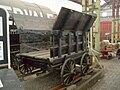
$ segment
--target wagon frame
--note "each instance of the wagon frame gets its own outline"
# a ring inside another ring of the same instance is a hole
[[[89,67],[91,64],[91,60],[88,49],[87,45],[88,45],[87,35],[88,35],[90,28],[94,22],[96,18],[96,16],[94,16],[78,12],[70,9],[64,8],[62,8],[53,27],[53,29],[51,33],[51,45],[52,47],[48,50],[38,51],[26,53],[21,53],[17,55],[21,60],[23,64],[21,64],[19,68],[20,70],[23,74],[27,74],[32,72],[31,66],[34,67],[34,66],[40,68],[44,73],[46,70],[50,71],[48,70],[59,68],[60,72],[60,76],[61,78],[62,84],[67,85],[68,85],[72,84],[76,74],[86,75],[85,74],[89,68]],[[80,70],[77,70],[76,68],[76,64],[79,65]]]

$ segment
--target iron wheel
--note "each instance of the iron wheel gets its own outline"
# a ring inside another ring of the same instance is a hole
[[[63,84],[65,85],[69,85],[73,83],[74,77],[76,73],[75,62],[75,61],[71,59],[69,59],[65,60],[65,62],[63,64],[61,71],[61,79]]]
[[[82,56],[80,63],[81,69],[81,74],[84,75],[86,74],[88,70],[90,65],[91,65],[90,57],[88,53],[84,53]]]

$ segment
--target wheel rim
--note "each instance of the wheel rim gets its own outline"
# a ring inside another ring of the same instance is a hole
[[[75,64],[75,62],[71,59],[67,59],[64,63],[61,70],[61,79],[64,85],[69,85],[73,83],[74,77],[76,73]]]
[[[90,63],[90,57],[88,53],[84,53],[81,59],[80,66],[81,64],[81,74],[83,74],[84,75],[87,71],[89,69]]]

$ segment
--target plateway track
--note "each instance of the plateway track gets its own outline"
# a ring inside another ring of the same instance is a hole
[[[71,86],[58,85],[50,89],[53,90],[65,90],[69,87]],[[83,76],[77,75],[76,75],[74,80],[73,83],[74,84],[75,84],[81,80],[82,80]],[[87,73],[88,74],[92,73],[93,72],[93,68],[90,68]],[[73,87],[75,86],[71,87],[71,88],[75,88]]]

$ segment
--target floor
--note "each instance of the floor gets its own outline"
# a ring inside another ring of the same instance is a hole
[[[116,59],[118,58],[112,58],[114,59],[106,60],[102,60],[100,61],[103,66],[104,66],[105,73],[103,78],[96,83],[92,88],[88,89],[89,90],[120,90],[120,60]]]
[[[54,87],[60,84],[60,78],[58,73],[56,72],[52,72],[55,74],[49,73],[41,74],[38,76],[35,75],[35,74],[28,77],[29,78],[23,78],[25,79],[22,83],[24,88],[26,89],[24,90],[49,90]]]
[[[105,72],[104,77],[97,82],[94,86],[87,90],[120,90],[120,60],[116,59],[118,58],[114,58],[109,60],[104,59],[100,60],[100,63],[104,66],[104,70]],[[37,77],[33,80],[32,79],[27,81],[25,81],[24,80],[23,85],[25,89],[26,90],[48,90],[53,87],[57,84],[59,84],[60,81],[59,80],[60,78],[58,74],[53,75],[49,74],[46,75],[44,76],[45,75]],[[48,80],[50,81],[46,83],[46,80]],[[32,76],[31,78],[32,78],[36,76]],[[37,87],[42,87],[40,88]],[[52,83],[52,87],[51,85]]]

